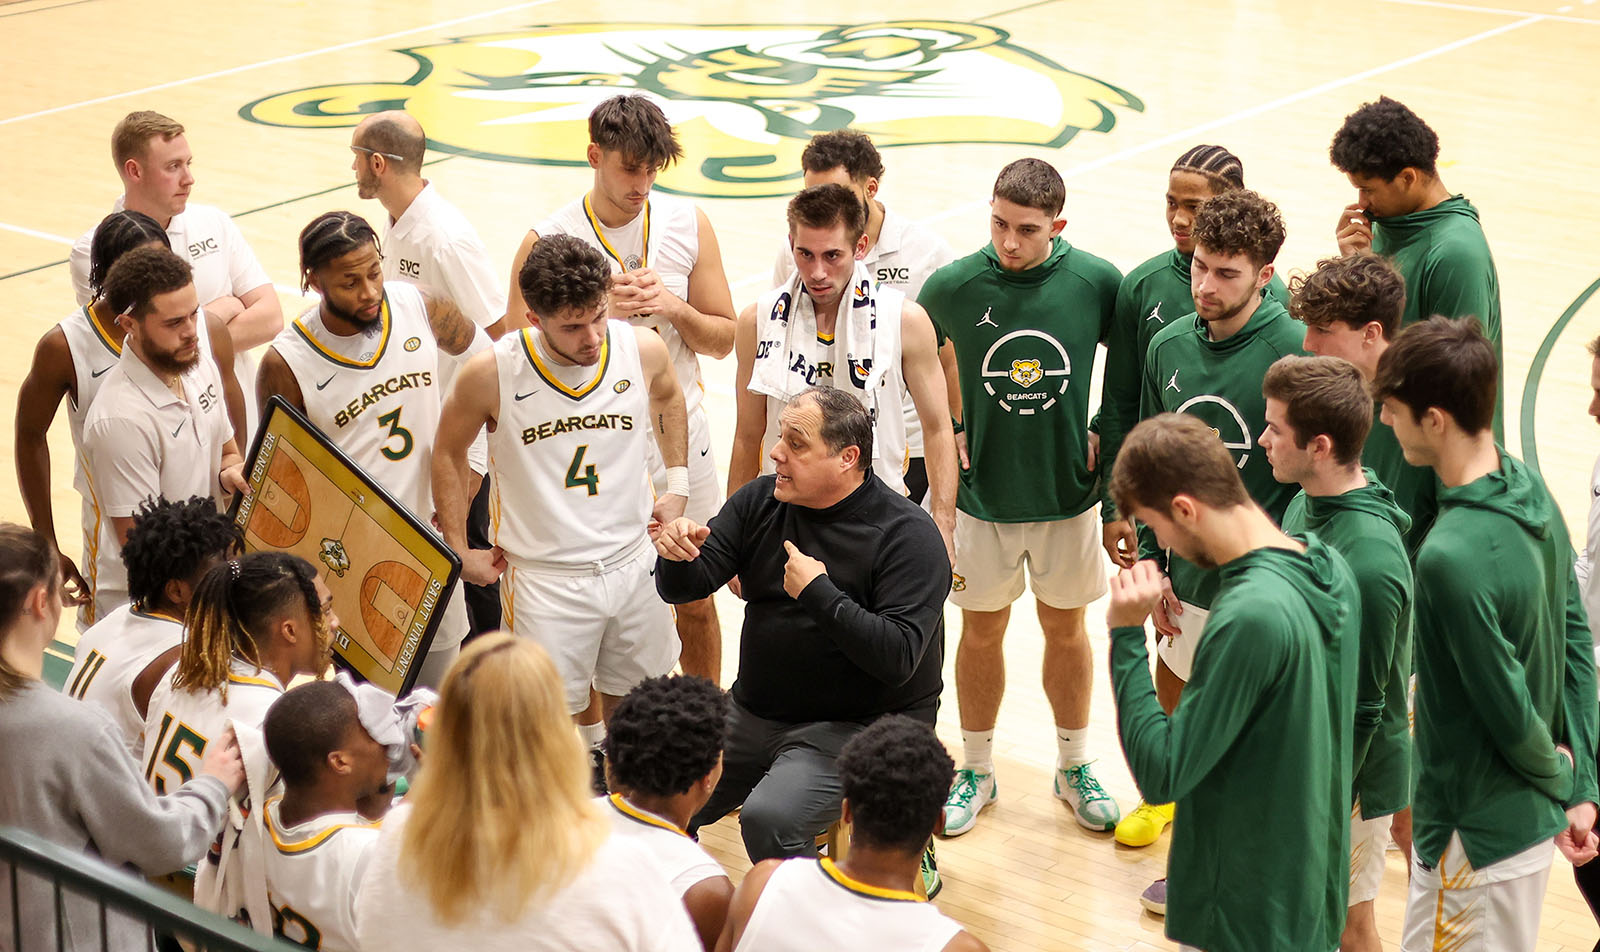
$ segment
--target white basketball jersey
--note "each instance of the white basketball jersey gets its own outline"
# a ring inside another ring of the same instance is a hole
[[[427,522],[432,515],[431,462],[444,390],[440,372],[442,360],[428,317],[424,298],[414,286],[401,282],[388,282],[378,322],[367,332],[353,337],[334,336],[326,328],[318,307],[310,308],[275,338],[271,344],[293,373],[300,388],[308,419],[417,517]],[[462,585],[456,585],[434,639],[434,650],[459,644],[469,630]]]
[[[76,399],[69,392],[67,415],[74,452],[74,487],[80,496],[80,521],[82,545],[79,569],[94,590],[97,580],[97,568],[102,548],[109,552],[119,552],[108,518],[103,517],[89,475],[83,452],[83,426],[90,407],[107,373],[116,365],[121,353],[121,340],[108,337],[87,313],[87,306],[80,306],[58,324],[64,334],[73,366]],[[82,632],[99,620],[92,601],[78,611],[78,627]]]
[[[650,413],[648,383],[642,369],[635,329],[623,322],[611,321],[596,366],[564,366],[551,362],[539,331],[531,327],[501,338],[495,345],[499,384],[499,410],[496,429],[489,438],[492,481],[491,516],[494,538],[511,560],[569,564],[612,560],[642,544],[653,505],[646,455]]]
[[[722,868],[699,843],[690,838],[685,830],[679,828],[666,819],[639,809],[623,799],[620,794],[612,794],[603,801],[608,805],[614,836],[638,843],[652,854],[663,875],[679,895],[708,878],[727,875]]]
[[[649,266],[657,272],[665,289],[683,301],[688,299],[689,277],[698,259],[698,216],[694,204],[675,196],[652,192],[640,216],[616,230],[603,225],[588,205],[587,195],[565,206],[534,228],[539,235],[564,234],[579,238],[598,250],[606,257],[614,274]],[[668,320],[644,320],[636,323],[656,329],[667,345],[677,378],[684,392],[687,412],[691,413],[703,403],[704,392],[698,357]]]
[[[198,773],[206,745],[211,739],[221,735],[230,719],[260,729],[270,707],[285,690],[272,673],[234,657],[227,685],[226,702],[219,692],[179,690],[173,687],[171,677],[164,678],[152,693],[144,726],[140,763],[158,795],[171,793]]]
[[[323,952],[353,952],[357,949],[354,913],[355,896],[364,875],[367,859],[381,832],[381,823],[367,820],[356,813],[334,813],[318,816],[292,827],[284,827],[279,818],[282,796],[269,799],[264,806],[264,820],[272,845],[265,852],[266,893],[272,912],[274,934],[300,945]]]
[[[144,721],[135,708],[131,692],[133,681],[158,655],[180,644],[183,639],[183,622],[173,617],[142,612],[126,604],[94,625],[80,637],[76,647],[74,664],[62,689],[72,697],[98,705],[110,713],[122,731],[131,753],[137,757],[142,750]]]
[[[867,885],[845,875],[828,859],[796,858],[786,860],[773,872],[757,901],[734,952],[809,952],[816,949],[870,952],[938,952],[962,930],[960,925],[914,894]]]

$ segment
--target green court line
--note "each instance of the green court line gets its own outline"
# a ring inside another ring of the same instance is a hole
[[[1566,310],[1554,323],[1541,344],[1531,364],[1523,389],[1520,422],[1523,461],[1542,475],[1538,462],[1535,432],[1536,405],[1539,387],[1545,367],[1557,341],[1571,321],[1587,302],[1600,288],[1600,279],[1596,279]]]

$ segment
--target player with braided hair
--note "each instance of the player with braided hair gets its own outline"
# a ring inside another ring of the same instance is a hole
[[[252,552],[214,567],[197,587],[186,618],[186,636],[175,671],[153,690],[146,719],[141,761],[158,794],[188,780],[210,737],[220,736],[230,719],[259,728],[272,704],[296,675],[320,675],[328,666],[331,632],[339,627],[329,591],[311,564],[287,552]]]
[[[262,405],[274,394],[286,400],[419,519],[427,521],[434,511],[430,471],[441,405],[449,382],[444,373],[453,362],[490,347],[488,336],[464,316],[456,304],[427,289],[403,282],[385,282],[378,236],[366,221],[352,212],[336,211],[318,216],[301,231],[299,242],[302,287],[317,291],[321,299],[275,338],[262,360],[256,390]],[[462,588],[458,585],[445,602],[444,615],[417,677],[417,684],[437,686],[470,628]],[[470,458],[478,477],[487,469],[487,451]],[[463,503],[471,503],[479,479],[462,486]]]
[[[80,520],[83,536],[81,566],[63,552],[60,557],[64,583],[64,605],[80,607],[78,626],[82,632],[128,600],[123,567],[111,521],[105,514],[83,455],[83,428],[88,412],[122,350],[124,333],[106,297],[107,275],[125,253],[144,246],[167,247],[167,234],[155,220],[139,211],[123,210],[107,216],[95,231],[89,246],[88,274],[92,297],[39,338],[28,374],[19,391],[15,424],[15,453],[19,487],[33,528],[55,543],[54,519],[50,491],[51,461],[47,433],[64,398],[74,450],[74,485],[81,497]],[[232,341],[221,318],[205,314],[210,360],[217,370],[229,419],[236,434],[242,434],[245,421],[244,399],[232,367]]]
[[[69,695],[105,707],[123,731],[132,754],[137,755],[142,745],[144,718],[156,678],[175,662],[183,639],[183,619],[201,579],[218,563],[238,554],[241,539],[230,518],[218,510],[211,499],[197,496],[178,502],[163,500],[147,503],[136,515],[123,554],[128,569],[130,604],[121,607],[91,627],[77,642],[73,667],[64,686]]]
[[[712,681],[694,676],[676,675],[643,680],[619,702],[611,717],[604,744],[612,793],[608,797],[615,835],[640,842],[658,860],[662,873],[680,895],[705,948],[710,952],[722,930],[734,887],[720,866],[686,831],[691,818],[707,801],[722,775],[722,756],[729,699]]]

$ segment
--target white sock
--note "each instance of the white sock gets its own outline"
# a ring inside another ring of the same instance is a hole
[[[1056,731],[1058,747],[1057,769],[1063,769],[1088,762],[1087,747],[1087,728],[1071,729],[1057,727]]]
[[[586,749],[593,749],[601,747],[606,735],[606,727],[603,721],[592,724],[578,724],[577,728],[580,738],[584,744]]]
[[[964,756],[963,768],[984,774],[992,774],[994,770],[992,753],[995,733],[994,729],[983,731],[970,731],[963,729],[961,733]]]

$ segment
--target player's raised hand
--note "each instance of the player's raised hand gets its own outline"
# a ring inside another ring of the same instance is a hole
[[[1158,633],[1169,638],[1175,638],[1181,636],[1181,629],[1175,618],[1185,611],[1172,589],[1170,578],[1162,576],[1162,597],[1153,612],[1152,619]]]
[[[1556,844],[1561,853],[1575,866],[1583,865],[1600,855],[1600,838],[1594,831],[1597,813],[1596,804],[1588,802],[1574,806],[1566,811],[1569,821],[1569,827],[1555,837]]]
[[[1102,531],[1103,548],[1110,559],[1121,569],[1133,568],[1137,557],[1137,537],[1131,521],[1124,519],[1103,524]]]
[[[59,553],[60,572],[62,576],[61,599],[64,607],[76,607],[89,604],[91,600],[90,587],[71,558],[63,553]]]
[[[791,542],[786,540],[784,544],[788,559],[785,565],[784,582],[785,592],[792,598],[798,598],[800,594],[815,578],[826,573],[826,567],[822,562],[804,554]]]
[[[244,785],[245,774],[242,756],[235,733],[230,725],[221,736],[207,745],[203,756],[200,773],[214,777],[222,781],[228,788],[230,795],[236,793]]]
[[[654,315],[668,310],[669,302],[677,300],[665,289],[655,271],[649,268],[642,268],[615,276],[610,294],[611,314],[616,319],[635,319]]]
[[[699,545],[709,537],[711,529],[681,516],[652,529],[652,535],[659,556],[670,561],[694,561],[700,554]]]
[[[1165,578],[1153,561],[1146,560],[1135,563],[1133,567],[1119,571],[1110,581],[1110,603],[1107,614],[1107,624],[1109,628],[1142,626],[1161,600]]]
[[[1350,204],[1343,209],[1336,230],[1336,239],[1340,253],[1343,256],[1369,251],[1372,243],[1371,221],[1364,208],[1358,204]]]
[[[490,585],[497,581],[503,573],[507,565],[503,551],[498,545],[489,549],[467,549],[459,553],[462,561],[461,578],[468,583],[480,586]]]

